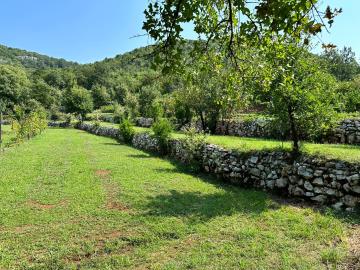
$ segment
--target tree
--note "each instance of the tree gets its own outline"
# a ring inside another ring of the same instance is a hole
[[[348,112],[360,112],[360,75],[356,75],[351,81],[345,81],[339,82],[337,89],[338,94],[339,94],[341,99],[342,105],[340,109],[343,111]]]
[[[335,16],[343,11],[327,7],[324,12],[319,11],[316,0],[257,0],[253,1],[239,0],[222,0],[218,1],[198,0],[178,0],[174,1],[158,0],[150,2],[145,12],[146,19],[142,27],[157,42],[156,55],[155,61],[162,66],[164,72],[170,72],[183,71],[184,67],[192,64],[196,58],[209,55],[214,59],[213,65],[225,65],[229,70],[230,81],[241,80],[245,82],[255,80],[259,77],[255,72],[247,72],[248,65],[243,64],[251,62],[255,66],[254,57],[257,61],[257,56],[243,53],[244,49],[256,47],[258,53],[275,66],[275,72],[264,72],[265,78],[262,82],[262,87],[267,88],[272,85],[277,85],[278,89],[272,86],[271,91],[277,90],[276,94],[279,98],[279,102],[273,102],[274,106],[281,106],[272,111],[285,113],[291,130],[294,143],[294,153],[298,153],[299,147],[297,126],[291,124],[296,123],[292,104],[286,108],[286,113],[282,110],[286,96],[301,100],[302,79],[296,71],[298,63],[297,54],[288,49],[308,45],[312,36],[321,32],[326,27],[325,20],[331,27]],[[185,39],[182,34],[185,23],[193,23],[195,32],[199,35],[199,40],[193,44],[190,62],[188,58],[183,57]],[[299,117],[306,117],[306,114],[298,114]],[[258,65],[257,69],[263,69],[263,65]],[[299,102],[296,106],[301,106],[306,104]]]
[[[31,94],[30,92],[31,97],[39,102],[43,105],[45,109],[50,109],[54,106],[58,106],[61,94],[59,90],[49,85],[44,81],[42,79],[38,79],[32,84],[31,89]]]
[[[335,48],[329,49],[322,54],[322,58],[327,62],[325,63],[329,70],[331,74],[333,74],[338,80],[343,81],[348,81],[354,78],[358,74],[360,73],[360,67],[356,59],[355,54],[350,47],[344,47],[341,51]]]
[[[84,88],[77,86],[76,86],[66,90],[64,94],[63,104],[67,113],[74,113],[80,116],[80,120],[82,121],[85,117],[87,113],[91,112],[93,109],[93,102],[92,97],[89,91]]]
[[[221,117],[225,118],[231,115],[236,110],[242,107],[246,98],[243,91],[241,82],[237,80],[235,82],[230,75],[229,77],[228,71],[225,66],[226,62],[221,65],[213,65],[212,62],[207,59],[201,59],[196,63],[195,63],[190,67],[186,68],[183,76],[184,82],[184,86],[178,90],[175,94],[177,98],[184,105],[181,107],[188,107],[200,119],[203,130],[208,130],[214,133],[216,128],[217,123]]]
[[[103,86],[97,84],[92,87],[91,92],[93,98],[94,104],[94,108],[98,109],[99,108],[102,106],[107,105],[110,103],[110,96],[106,88]]]
[[[280,48],[273,52],[274,55],[272,65],[278,67],[270,69],[273,75],[268,89],[263,89],[263,91],[269,91],[271,97],[269,101],[269,108],[271,113],[278,121],[280,129],[285,130],[289,130],[293,143],[293,150],[294,154],[298,154],[300,150],[300,140],[309,137],[312,139],[316,139],[328,131],[334,123],[334,115],[338,100],[335,92],[336,84],[335,78],[320,68],[320,63],[305,50],[290,43],[288,46]],[[285,56],[283,58],[275,55],[279,53]],[[281,60],[287,63],[277,63]]]
[[[24,101],[28,93],[29,80],[28,79],[26,73],[22,68],[14,66],[0,64],[0,69],[0,145],[2,141],[2,137],[1,133],[2,129],[2,118],[3,112],[7,109],[12,109],[14,105],[19,104]]]
[[[262,45],[269,46],[274,39],[278,40],[289,36],[307,44],[310,36],[315,35],[327,27],[324,20],[331,26],[335,17],[343,10],[327,8],[323,13],[318,8],[318,0],[256,0],[252,1],[240,0],[176,0],[172,1],[162,0],[156,0],[150,2],[145,12],[145,20],[142,27],[158,44],[155,61],[163,63],[163,71],[173,70],[182,64],[184,47],[185,41],[183,34],[183,25],[190,23],[194,26],[194,30],[199,37],[199,42],[194,44],[192,55],[201,54],[215,46],[217,51],[230,59],[236,65],[243,60],[237,53],[245,43],[250,43],[257,46]]]

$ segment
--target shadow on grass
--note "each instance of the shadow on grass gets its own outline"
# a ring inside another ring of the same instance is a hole
[[[142,151],[142,154],[136,154],[128,155],[129,158],[148,159],[160,157],[170,162],[174,166],[171,168],[153,168],[160,173],[176,173],[192,175],[202,180],[219,188],[219,192],[209,194],[198,192],[180,192],[176,190],[170,190],[168,194],[162,194],[150,198],[150,201],[146,208],[148,215],[162,216],[182,216],[190,218],[192,220],[205,220],[221,216],[228,216],[237,213],[242,213],[248,215],[258,215],[264,211],[280,209],[283,205],[292,205],[304,208],[311,208],[324,214],[333,216],[351,224],[360,224],[360,212],[358,208],[355,213],[350,213],[343,211],[335,211],[328,207],[320,207],[309,202],[305,202],[296,198],[286,198],[273,194],[269,194],[263,191],[242,188],[218,179],[211,175],[196,171],[193,167],[179,162],[171,158],[161,157],[159,154]],[[118,143],[104,143],[108,145],[121,145]]]
[[[257,215],[268,209],[268,196],[263,192],[251,190],[239,190],[236,191],[224,190],[224,192],[219,192],[210,194],[206,194],[199,192],[181,192],[174,190],[170,190],[170,194],[162,194],[151,198],[150,202],[147,206],[149,215],[164,216],[181,216],[196,220],[206,220],[222,216],[229,216],[238,213],[242,213],[248,215]]]
[[[154,158],[154,156],[146,154],[129,154],[131,155],[127,155],[126,157],[133,158],[145,159],[149,159]]]

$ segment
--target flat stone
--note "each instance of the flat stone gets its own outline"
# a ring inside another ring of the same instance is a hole
[[[305,181],[304,185],[305,189],[309,191],[313,191],[314,189],[314,188],[310,182],[309,181]]]
[[[315,177],[319,177],[323,175],[323,171],[321,170],[315,170],[314,175]]]
[[[360,186],[353,186],[355,187],[351,187],[351,190],[356,193],[360,194]]]
[[[250,174],[255,176],[259,177],[261,173],[259,169],[255,168],[253,168],[250,170]]]
[[[324,188],[324,191],[327,195],[334,196],[336,195],[336,190],[334,189],[328,188]]]
[[[318,177],[314,179],[312,183],[316,185],[323,186],[324,184],[323,179],[319,177]]]
[[[341,200],[345,205],[350,207],[354,207],[359,203],[360,199],[360,198],[355,197],[351,195],[345,195]]]
[[[311,200],[321,203],[322,203],[326,202],[327,198],[327,196],[323,195],[318,195],[316,196],[311,198]]]
[[[299,187],[296,187],[293,192],[294,196],[304,196],[305,193],[304,190]]]
[[[343,208],[344,204],[343,202],[338,202],[334,204],[333,203],[332,208],[334,208],[334,209],[339,211],[340,210]]]
[[[283,177],[278,179],[277,179],[275,183],[275,185],[279,188],[285,188],[288,184],[288,179]]]
[[[253,156],[250,158],[250,162],[256,164],[257,163],[259,158],[257,157],[259,156]]]
[[[273,189],[275,185],[275,181],[274,180],[270,180],[266,182],[266,185],[269,189]]]
[[[352,175],[348,177],[348,181],[350,185],[355,185],[359,184],[360,176],[359,174],[355,174],[353,175]]]
[[[302,176],[306,179],[311,179],[313,177],[312,170],[307,168],[308,167],[302,166],[301,165],[298,169],[298,175]]]

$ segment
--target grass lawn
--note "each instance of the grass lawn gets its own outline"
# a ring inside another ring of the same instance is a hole
[[[32,139],[9,151],[0,154],[0,269],[328,269],[345,260],[349,248],[347,235],[351,232],[350,225],[359,224],[355,216],[339,217],[328,211],[321,213],[311,208],[282,203],[262,191],[248,190],[226,185],[203,175],[194,175],[178,164],[117,143],[111,139],[93,135],[74,129],[48,129],[45,133]]]
[[[218,145],[228,149],[232,149],[244,152],[264,150],[272,150],[276,149],[289,150],[291,149],[291,141],[282,142],[277,140],[258,138],[251,138],[232,136],[211,135],[207,137],[207,142]],[[337,159],[352,162],[360,162],[360,146],[337,144],[327,144],[305,143],[302,146],[302,150],[306,153],[314,155],[320,155],[332,159]],[[151,132],[151,128],[134,127],[137,132],[145,132],[147,131]],[[185,135],[179,132],[173,132],[173,138],[183,138]],[[114,127],[118,127],[117,124],[102,122],[101,125]]]

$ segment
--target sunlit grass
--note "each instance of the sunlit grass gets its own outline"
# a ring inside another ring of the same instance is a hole
[[[330,212],[322,213],[314,209],[281,204],[263,191],[247,190],[223,184],[218,180],[199,174],[192,174],[187,167],[171,161],[157,157],[125,145],[119,144],[113,139],[97,136],[76,129],[47,129],[45,133],[17,147],[15,151],[8,151],[0,155],[0,269],[333,269],[344,260],[347,253],[347,239],[348,225],[344,220]],[[355,223],[355,217],[349,216]]]
[[[213,144],[221,146],[228,149],[231,149],[242,152],[260,151],[271,150],[277,150],[290,151],[292,145],[290,141],[282,141],[269,139],[232,136],[210,135],[207,138],[207,142]],[[323,156],[329,159],[337,159],[352,162],[360,162],[360,146],[339,144],[319,144],[306,142],[301,145],[303,152],[312,155]],[[185,134],[180,132],[174,132],[171,137],[180,139],[185,137]],[[151,132],[151,128],[133,127],[138,132]],[[102,122],[101,125],[117,128],[117,124]]]

